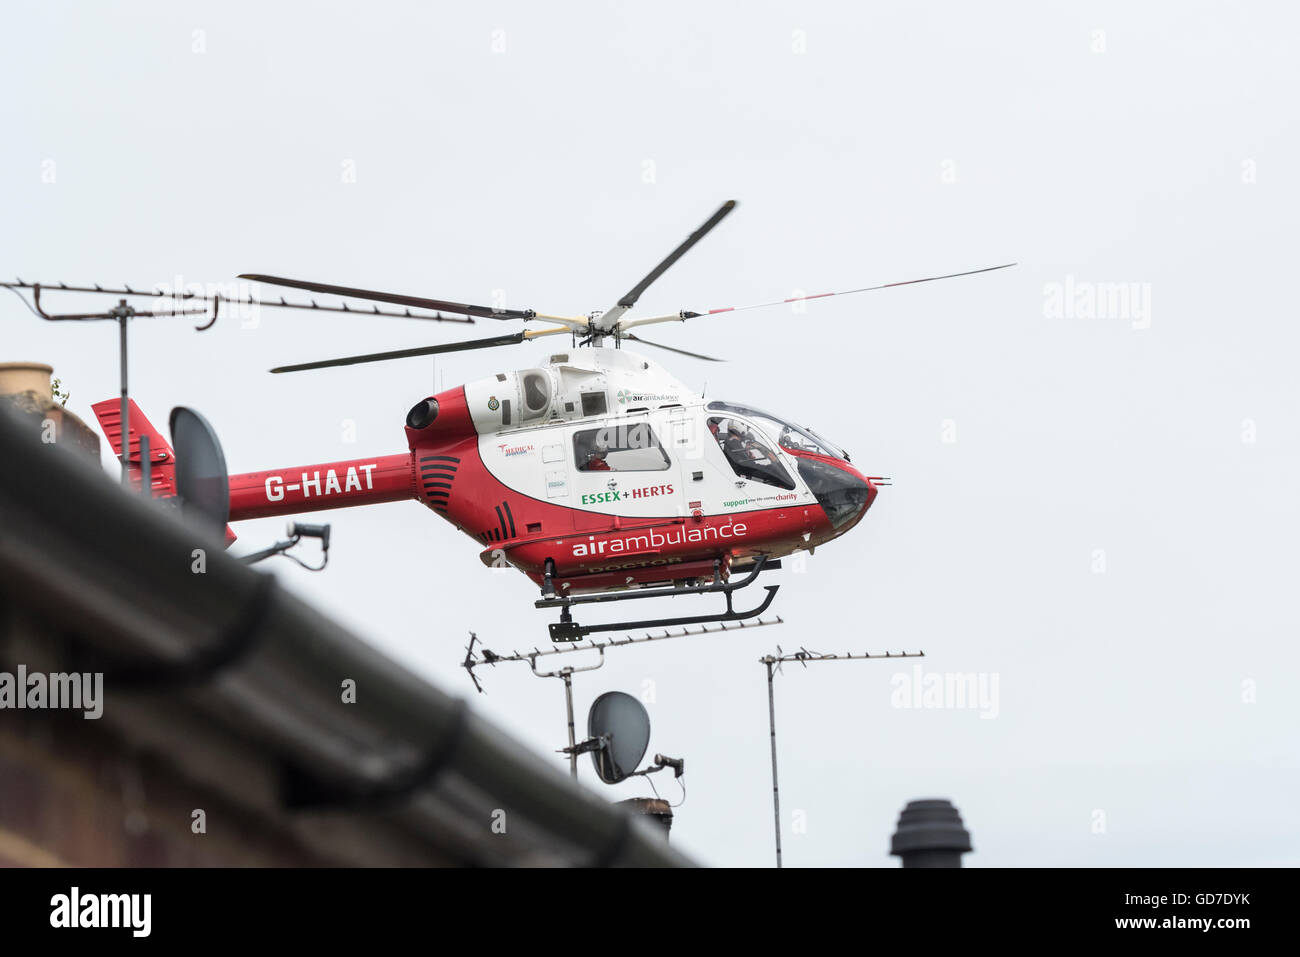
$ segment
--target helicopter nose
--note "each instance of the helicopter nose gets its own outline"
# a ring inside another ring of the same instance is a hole
[[[812,459],[799,459],[799,472],[827,516],[836,534],[847,530],[865,514],[877,494],[877,489],[871,482],[848,465],[832,465],[826,462]]]

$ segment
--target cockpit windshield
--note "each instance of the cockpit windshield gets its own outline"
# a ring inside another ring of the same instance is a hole
[[[834,445],[812,431],[784,421],[773,415],[747,406],[715,400],[707,405],[709,411],[742,415],[759,425],[768,435],[782,447],[797,452],[806,452],[838,458],[848,461],[849,457],[844,450]]]

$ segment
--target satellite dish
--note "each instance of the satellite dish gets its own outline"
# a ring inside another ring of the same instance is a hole
[[[642,703],[631,695],[616,691],[603,694],[593,702],[588,714],[588,738],[606,738],[608,743],[606,747],[591,752],[597,774],[604,783],[617,784],[636,770],[647,750],[650,733],[650,721],[648,713]]]
[[[224,535],[229,515],[229,479],[220,442],[211,426],[200,413],[184,407],[177,407],[172,410],[169,421],[173,447],[176,455],[176,486],[184,515],[219,535]]]

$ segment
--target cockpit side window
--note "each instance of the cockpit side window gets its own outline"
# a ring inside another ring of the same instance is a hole
[[[707,420],[708,427],[728,461],[738,476],[793,491],[795,485],[787,470],[765,441],[766,437],[741,420],[729,417],[715,417]]]
[[[644,423],[627,424],[577,431],[574,436],[575,465],[579,471],[657,471],[669,469],[669,458],[648,424]]]
[[[708,410],[742,415],[754,422],[782,447],[797,452],[808,452],[847,460],[847,454],[811,431],[785,421],[776,416],[750,407],[719,401],[709,402]]]

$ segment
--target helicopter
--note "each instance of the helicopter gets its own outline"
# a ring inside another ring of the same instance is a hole
[[[560,621],[549,626],[552,641],[575,641],[597,631],[750,619],[768,609],[779,586],[769,585],[759,607],[736,610],[731,596],[796,552],[811,553],[857,526],[889,479],[861,472],[844,449],[815,431],[746,403],[709,399],[624,344],[652,347],[706,361],[718,359],[642,338],[641,327],[994,271],[1014,264],[741,306],[639,317],[629,314],[645,290],[734,210],[729,200],[608,310],[570,316],[426,298],[250,273],[239,279],[410,308],[435,311],[428,319],[546,322],[504,335],[275,367],[275,375],[511,345],[564,334],[571,342],[535,366],[496,374],[419,399],[405,416],[405,453],[229,475],[229,521],[414,499],[475,540],[485,566],[516,568],[542,591],[535,607],[560,609]],[[575,605],[721,593],[727,608],[711,614],[585,626],[572,620]],[[175,455],[166,440],[131,402],[129,450],[148,434],[155,496],[174,494]],[[121,414],[115,399],[93,406],[107,437],[121,455]],[[130,474],[139,481],[138,453]]]

